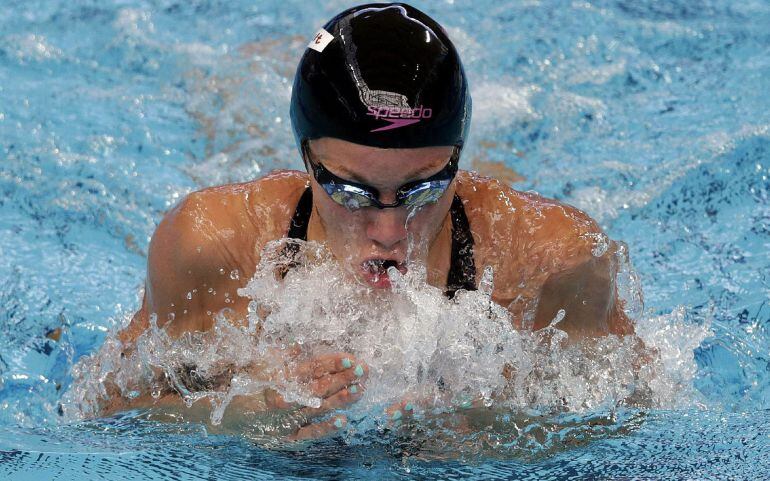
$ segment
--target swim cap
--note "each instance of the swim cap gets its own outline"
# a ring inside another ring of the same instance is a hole
[[[290,114],[295,137],[300,149],[303,141],[326,137],[332,137],[363,145],[385,148],[411,148],[431,146],[463,146],[470,125],[471,100],[464,71],[456,50],[441,26],[421,11],[403,3],[362,5],[344,11],[325,24],[312,39],[299,64],[293,86]]]

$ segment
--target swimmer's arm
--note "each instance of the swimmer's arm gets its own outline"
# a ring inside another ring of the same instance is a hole
[[[272,354],[278,357],[269,361],[269,365],[282,364],[276,368],[252,364],[243,368],[242,372],[253,381],[272,384],[288,375],[291,379],[305,380],[313,395],[322,399],[319,407],[303,407],[289,403],[276,391],[269,388],[242,395],[235,395],[221,414],[221,420],[215,424],[212,420],[216,406],[208,398],[200,399],[188,406],[180,394],[172,391],[153,396],[145,393],[130,400],[113,391],[104,401],[100,415],[105,416],[123,411],[138,410],[145,417],[158,421],[204,423],[212,433],[243,433],[270,438],[278,437],[287,441],[293,441],[320,438],[341,428],[346,421],[344,416],[325,416],[330,412],[343,408],[359,400],[363,394],[363,385],[368,373],[368,367],[349,353],[337,353],[321,355],[299,363],[287,373],[279,358],[299,354],[286,351],[277,351]],[[232,373],[226,373],[217,379],[193,380],[193,384],[207,384],[199,390],[213,389],[220,391],[222,386],[229,385]],[[355,385],[359,389],[355,390],[350,387]]]
[[[202,399],[188,407],[181,397],[175,392],[154,398],[147,393],[130,401],[120,397],[112,397],[100,415],[109,416],[120,412],[138,411],[138,416],[144,419],[160,422],[173,423],[191,423],[203,425],[210,434],[231,434],[248,435],[255,440],[273,441],[277,438],[286,441],[297,441],[321,438],[339,429],[335,422],[338,417],[309,423],[309,417],[301,411],[285,409],[277,409],[271,405],[265,390],[260,394],[234,396],[222,414],[221,419],[216,424],[212,422],[213,406],[208,400]]]
[[[251,440],[271,443],[276,440],[291,442],[319,439],[336,432],[346,424],[346,416],[335,416],[325,419],[311,421],[312,417],[303,409],[272,409],[268,407],[269,402],[266,396],[235,396],[230,402],[224,412],[220,421],[216,424],[211,421],[213,409],[208,401],[202,400],[188,408],[178,395],[170,394],[156,400],[144,398],[138,404],[131,407],[132,410],[139,410],[144,419],[161,422],[179,422],[200,424],[204,425],[210,434],[228,434],[247,435]],[[116,409],[116,413],[127,409]]]
[[[137,340],[151,328],[151,319],[155,319],[157,327],[164,329],[171,338],[176,338],[186,332],[205,331],[211,327],[213,315],[226,307],[245,313],[247,300],[237,295],[237,289],[242,286],[227,274],[234,268],[213,221],[222,214],[215,211],[216,203],[207,198],[205,193],[196,192],[188,196],[177,206],[166,214],[154,232],[149,247],[146,285],[141,308],[136,312],[128,326],[118,333],[122,356],[127,362],[136,354]],[[112,401],[116,403],[104,412],[139,408],[148,404],[140,398],[128,399],[122,397],[121,390],[108,378],[104,383]],[[140,390],[142,395],[149,395],[146,388]],[[159,371],[155,374],[162,378],[163,373]],[[168,387],[164,394],[171,391]]]
[[[623,311],[621,303],[618,298],[615,281],[616,273],[616,264],[614,260],[614,248],[600,257],[595,257],[589,252],[577,255],[562,269],[549,275],[541,287],[534,323],[535,330],[546,327],[563,312],[563,319],[557,324],[558,328],[566,332],[572,340],[587,337],[597,337],[610,334],[624,335],[633,333],[633,326]]]
[[[235,396],[223,413],[221,422],[215,426],[211,421],[213,410],[211,403],[205,399],[197,401],[188,407],[181,396],[175,392],[160,395],[156,399],[147,392],[131,400],[120,396],[112,396],[105,404],[99,416],[103,417],[126,411],[139,411],[146,418],[163,422],[180,422],[201,423],[216,429],[229,429],[234,430],[255,423],[255,417],[267,411],[267,404],[263,393],[247,396]]]
[[[215,202],[202,192],[196,192],[189,195],[177,206],[166,214],[154,233],[149,246],[146,284],[142,307],[135,315],[128,327],[119,334],[120,341],[129,346],[150,327],[150,319],[154,315],[158,327],[165,327],[171,337],[177,337],[185,332],[206,331],[211,327],[213,315],[226,307],[236,311],[246,311],[246,299],[237,295],[237,289],[242,286],[243,281],[229,277],[230,270],[237,268],[234,257],[219,234],[223,227],[217,225],[225,216]]]

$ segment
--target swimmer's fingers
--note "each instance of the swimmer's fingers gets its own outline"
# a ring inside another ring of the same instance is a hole
[[[331,376],[321,379],[314,387],[314,394],[323,399],[320,408],[303,408],[302,412],[310,416],[316,416],[335,409],[341,409],[361,399],[363,392],[363,385],[353,383],[363,381],[368,371],[364,370],[362,376],[357,376],[354,369],[352,374]],[[284,410],[292,408],[296,405],[286,402],[278,392],[272,389],[265,389],[264,396],[266,405],[269,410]]]
[[[317,408],[313,408],[307,407],[300,410],[301,414],[309,418],[315,417],[326,413],[332,410],[342,409],[359,400],[363,395],[363,390],[362,386],[353,385],[339,391],[328,398],[323,399],[321,406]]]
[[[355,357],[347,353],[336,353],[322,355],[300,364],[295,371],[295,376],[306,379],[317,379],[325,376],[329,374],[335,374],[350,369],[354,369],[359,363]]]
[[[351,385],[361,383],[365,380],[368,374],[368,368],[361,364],[355,366],[338,373],[326,375],[317,379],[313,380],[310,384],[311,391],[317,396],[323,398],[327,398],[344,389]]]
[[[335,434],[347,425],[347,419],[343,414],[332,418],[328,420],[303,426],[297,430],[294,434],[287,437],[286,440],[291,442],[311,440],[315,440]]]
[[[339,391],[333,395],[323,400],[322,405],[318,408],[305,407],[295,412],[299,419],[310,419],[314,417],[322,415],[332,410],[343,408],[348,405],[360,399],[364,390],[355,385]],[[301,427],[292,435],[287,438],[288,441],[292,441],[313,440],[335,434],[347,425],[347,418],[343,415],[339,415],[325,421],[307,424]]]
[[[388,425],[393,426],[410,419],[414,416],[415,405],[413,399],[404,399],[399,402],[390,405],[385,411]]]

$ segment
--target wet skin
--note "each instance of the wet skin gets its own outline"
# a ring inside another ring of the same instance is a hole
[[[278,171],[251,182],[209,188],[190,194],[164,217],[150,243],[145,294],[142,306],[120,337],[130,351],[132,342],[149,326],[149,315],[154,313],[172,337],[191,331],[210,330],[215,314],[224,308],[233,309],[232,319],[245,319],[249,300],[236,294],[254,274],[264,244],[285,236],[296,204],[309,181],[313,191],[313,208],[308,229],[308,240],[324,243],[340,263],[350,271],[351,280],[372,284],[361,264],[370,258],[389,259],[404,265],[410,240],[415,246],[410,259],[427,265],[428,283],[444,289],[449,268],[451,247],[451,219],[448,212],[455,192],[462,198],[474,240],[474,258],[478,279],[484,266],[491,266],[495,272],[493,300],[510,311],[517,327],[538,329],[547,326],[562,308],[566,314],[558,326],[573,340],[589,336],[632,333],[632,327],[622,310],[615,286],[616,259],[614,242],[602,256],[591,254],[601,230],[591,218],[575,208],[534,194],[519,192],[494,179],[461,170],[441,200],[410,215],[406,207],[386,209],[367,208],[352,212],[334,202],[308,173],[294,171]],[[313,159],[338,176],[378,188],[382,203],[394,202],[396,189],[409,181],[426,178],[442,169],[451,155],[451,147],[411,149],[379,149],[326,138],[310,142]],[[318,414],[359,400],[362,390],[350,393],[350,385],[363,383],[340,364],[351,354],[339,353],[303,369],[314,369],[314,392],[325,401]],[[301,427],[293,438],[315,437],[338,428],[344,418]],[[264,409],[288,408],[276,393],[268,393],[259,405]],[[106,411],[141,405],[143,397],[130,403],[116,403]],[[161,402],[174,404],[172,393]]]

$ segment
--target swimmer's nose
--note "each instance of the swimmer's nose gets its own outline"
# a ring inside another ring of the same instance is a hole
[[[397,245],[398,243],[407,239],[406,220],[406,214],[405,209],[401,208],[389,209],[373,210],[369,219],[366,232],[368,238],[378,244],[381,248],[390,249]]]

